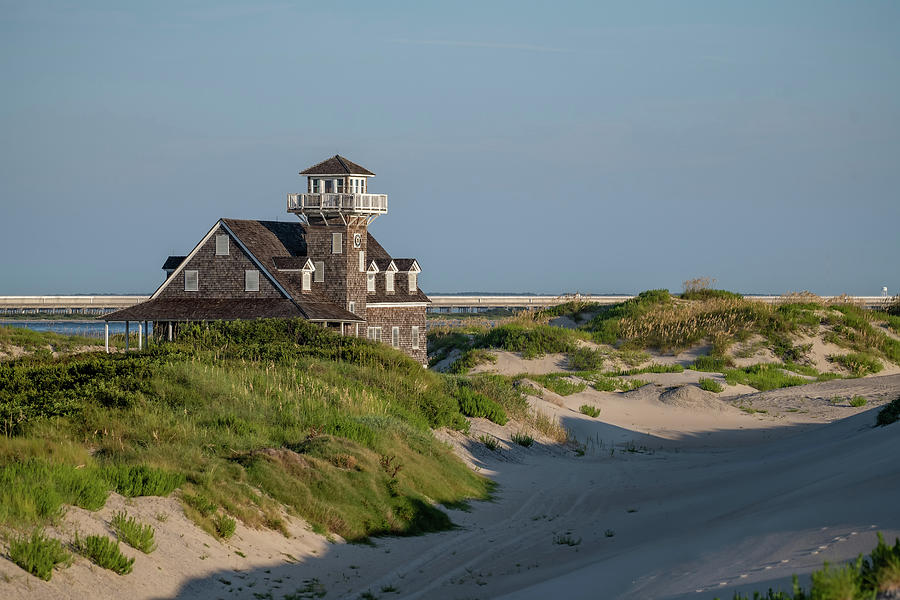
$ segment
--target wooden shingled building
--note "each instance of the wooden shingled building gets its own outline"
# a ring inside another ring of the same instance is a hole
[[[174,339],[181,324],[218,320],[300,317],[350,336],[365,337],[392,345],[426,365],[425,316],[429,298],[418,288],[419,264],[414,258],[393,258],[367,230],[374,218],[387,212],[387,195],[368,193],[368,180],[375,174],[337,154],[299,173],[307,177],[307,192],[287,196],[287,210],[300,218],[294,223],[220,218],[187,256],[170,256],[163,265],[167,277],[147,302],[102,316],[106,322],[139,322],[142,335],[151,321],[155,339]]]

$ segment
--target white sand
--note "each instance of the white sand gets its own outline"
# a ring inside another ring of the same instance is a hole
[[[378,539],[373,546],[330,543],[296,524],[291,540],[276,533],[239,529],[233,541],[224,545],[191,525],[173,499],[139,499],[127,508],[157,528],[160,549],[148,556],[138,555],[134,573],[122,578],[79,559],[47,584],[28,575],[4,559],[0,559],[0,598],[228,598],[281,597],[321,585],[329,598],[357,598],[366,590],[380,598],[730,598],[734,592],[789,585],[791,573],[807,574],[825,561],[840,562],[873,549],[877,530],[891,539],[900,534],[900,424],[874,429],[875,408],[900,394],[900,375],[834,381],[753,394],[740,400],[766,412],[751,415],[699,390],[672,390],[694,374],[678,374],[624,395],[587,391],[560,399],[562,406],[531,397],[532,406],[557,416],[576,436],[583,456],[540,439],[528,450],[512,443],[509,436],[520,428],[474,420],[471,437],[443,433],[472,466],[499,482],[495,502],[474,502],[470,512],[450,511],[458,530],[411,538]],[[116,495],[98,514],[71,509],[62,528],[67,536],[76,525],[84,532],[102,531],[112,513],[126,504]],[[870,398],[867,407],[855,408],[829,400],[859,394]],[[498,437],[504,450],[492,453],[476,437],[482,434]],[[582,403],[602,409],[596,420],[577,412]],[[164,523],[155,519],[158,512],[169,515]]]

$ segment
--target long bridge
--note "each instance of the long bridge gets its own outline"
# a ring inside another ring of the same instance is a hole
[[[0,296],[0,317],[23,315],[38,317],[55,315],[96,316],[131,306],[147,300],[150,296],[136,295],[105,295],[85,296],[73,295],[69,296]],[[482,312],[494,309],[522,310],[544,308],[572,301],[603,304],[615,304],[635,297],[630,295],[561,294],[554,295],[432,295],[429,311],[433,313]],[[821,296],[822,300],[840,299],[872,308],[882,307],[892,299],[882,296]],[[746,298],[768,303],[784,302],[785,296],[765,295],[747,295]]]

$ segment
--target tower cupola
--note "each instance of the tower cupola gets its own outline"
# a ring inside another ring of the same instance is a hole
[[[362,221],[368,224],[376,217],[387,212],[387,194],[372,194],[368,192],[368,180],[376,174],[338,154],[300,172],[307,177],[307,193],[287,194],[287,210],[308,223],[315,221],[327,223],[335,221],[348,225]]]

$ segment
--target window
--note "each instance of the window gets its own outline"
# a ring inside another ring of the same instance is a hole
[[[400,344],[400,328],[397,326],[393,326],[391,333],[391,343],[394,348],[399,348]]]
[[[333,180],[327,179],[322,181],[324,181],[324,193],[332,193],[333,191]]]
[[[394,292],[394,272],[385,272],[385,288],[387,292]]]
[[[356,304],[354,301],[349,301],[348,306],[349,313],[350,312],[355,314]]]
[[[359,253],[359,272],[365,272],[365,255],[364,251],[360,250]]]
[[[216,247],[215,254],[218,256],[225,256],[229,255],[229,236],[225,234],[216,235]]]
[[[412,349],[416,350],[419,349],[419,326],[411,326]]]
[[[316,261],[314,264],[315,268],[314,273],[314,281],[318,283],[324,282],[325,278],[325,265],[324,261]]]
[[[371,340],[377,341],[381,341],[381,333],[382,327],[367,327],[367,338]]]
[[[376,279],[375,277],[375,273],[367,273],[367,292],[371,293],[375,293],[375,283]]]
[[[198,291],[198,270],[184,270],[184,291]]]
[[[332,233],[332,254],[342,254],[342,233]]]
[[[321,188],[320,181],[319,179],[312,179],[312,193],[319,193],[321,192]]]
[[[408,272],[408,289],[409,293],[415,293],[417,290],[417,274],[413,272]]]
[[[252,292],[259,292],[259,270],[245,270],[245,291]]]
[[[302,291],[309,291],[311,287],[311,281],[312,277],[310,272],[302,272]]]

